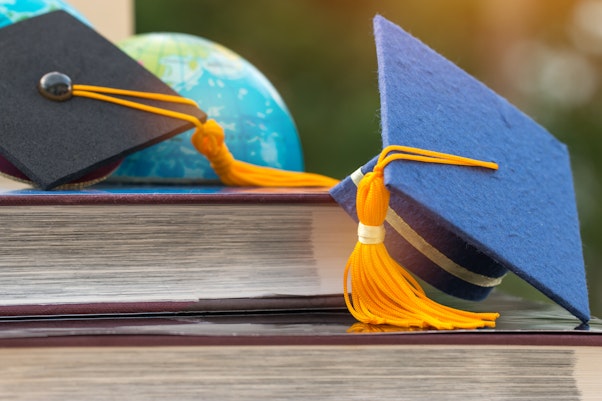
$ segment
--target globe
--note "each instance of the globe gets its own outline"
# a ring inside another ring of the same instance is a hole
[[[300,142],[294,122],[283,100],[274,87],[260,71],[236,53],[212,41],[192,35],[176,33],[148,33],[134,36],[118,44],[120,48],[143,65],[181,95],[196,101],[209,117],[214,119],[224,128],[226,144],[236,159],[259,165],[302,172],[304,166]],[[126,157],[109,180],[123,182],[173,183],[217,181],[217,177],[206,160],[193,146],[190,141],[193,131],[191,130]]]
[[[20,21],[26,19],[53,11],[62,10],[66,11],[86,24],[90,25],[86,18],[74,8],[62,0],[0,0],[0,28]]]

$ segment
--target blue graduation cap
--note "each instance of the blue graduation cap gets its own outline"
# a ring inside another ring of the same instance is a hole
[[[487,87],[385,18],[377,16],[374,21],[378,63],[383,145],[404,145],[497,163],[497,171],[488,168],[446,165],[408,161],[392,161],[383,168],[385,184],[391,195],[386,216],[385,245],[392,258],[430,284],[449,294],[469,300],[484,299],[509,270],[523,279],[584,322],[590,317],[580,233],[569,156],[566,146],[557,140],[542,127]],[[352,216],[356,216],[356,199],[358,182],[379,163],[375,158],[331,190],[331,194]]]

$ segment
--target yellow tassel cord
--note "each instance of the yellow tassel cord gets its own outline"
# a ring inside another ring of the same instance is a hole
[[[223,128],[214,120],[209,120],[204,123],[194,116],[106,95],[107,94],[135,97],[189,105],[198,107],[194,100],[176,96],[95,86],[75,84],[73,88],[73,96],[80,96],[113,103],[132,108],[186,121],[194,125],[195,129],[191,140],[196,149],[208,159],[212,167],[220,179],[225,185],[234,186],[289,187],[331,187],[337,184],[338,180],[318,174],[282,170],[274,168],[259,166],[237,160],[233,156],[225,144],[225,136]]]
[[[399,146],[391,146],[384,149],[373,172],[366,174],[359,184],[357,194],[357,214],[360,222],[358,230],[359,240],[346,266],[344,277],[344,295],[348,309],[356,319],[363,323],[392,325],[405,328],[470,329],[495,326],[495,319],[500,315],[496,313],[474,313],[447,307],[429,299],[417,281],[403,268],[392,259],[384,244],[384,223],[389,203],[390,193],[384,184],[383,170],[386,165],[395,160],[411,160],[425,162],[490,168],[497,169],[497,164],[414,148]],[[352,300],[348,296],[349,275],[351,276]]]

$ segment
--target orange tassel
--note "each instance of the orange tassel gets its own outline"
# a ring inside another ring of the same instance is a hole
[[[384,244],[384,224],[389,203],[390,194],[384,184],[383,169],[389,162],[400,159],[449,164],[455,164],[496,168],[493,164],[431,152],[425,156],[426,151],[403,147],[403,151],[421,152],[420,155],[397,153],[389,155],[390,151],[399,151],[401,147],[391,147],[384,150],[374,171],[365,175],[358,185],[356,204],[359,221],[358,234],[359,239],[348,261],[344,276],[344,294],[347,307],[356,319],[366,324],[391,325],[407,328],[462,329],[472,329],[484,327],[494,327],[498,313],[474,313],[447,307],[429,299],[417,281],[390,256]],[[351,277],[352,299],[348,296],[348,286],[349,276]]]

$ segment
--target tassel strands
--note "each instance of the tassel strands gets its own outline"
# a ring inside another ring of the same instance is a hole
[[[384,223],[389,203],[390,194],[384,184],[383,168],[389,163],[398,160],[411,160],[425,162],[481,167],[497,169],[495,163],[484,162],[441,153],[400,146],[392,146],[384,149],[374,171],[366,174],[359,184],[357,192],[358,235],[359,239],[346,265],[344,277],[344,294],[347,307],[354,317],[361,322],[369,324],[384,324],[407,328],[470,329],[495,326],[495,319],[500,315],[496,313],[476,313],[459,310],[442,305],[428,298],[418,282],[390,256],[384,244]],[[348,292],[349,277],[351,282],[352,294],[350,299]]]

